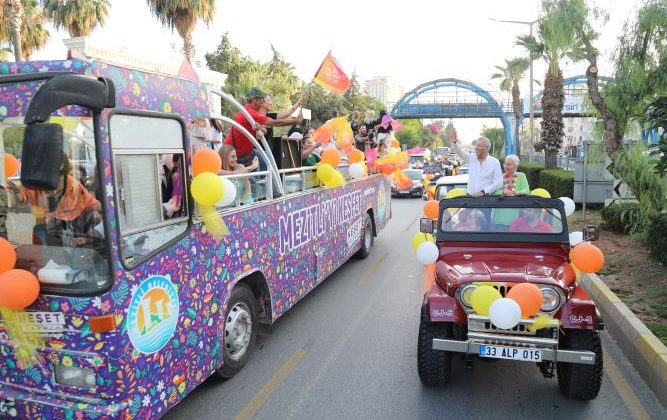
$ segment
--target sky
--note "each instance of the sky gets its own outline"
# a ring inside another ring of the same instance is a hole
[[[297,74],[304,80],[310,80],[329,49],[349,75],[355,70],[361,80],[379,76],[389,76],[409,90],[424,82],[440,78],[457,77],[494,90],[498,84],[489,77],[506,59],[525,54],[522,48],[514,46],[515,36],[528,33],[529,26],[494,22],[489,19],[531,21],[538,16],[539,0],[383,0],[291,1],[280,3],[257,0],[253,2],[245,1],[218,0],[216,15],[210,26],[199,22],[193,36],[197,59],[205,66],[204,54],[215,50],[226,31],[233,45],[252,58],[264,61],[271,59],[271,44],[293,65]],[[91,41],[145,57],[180,63],[182,41],[177,32],[163,27],[151,14],[146,2],[141,0],[110,0],[111,8],[104,27],[95,29]],[[623,25],[637,7],[640,0],[597,0],[596,4],[609,11],[610,21],[600,28],[601,36],[597,45],[601,52],[599,64],[601,74],[610,74],[612,69],[610,59]],[[61,39],[69,37],[66,31],[57,31],[50,26],[51,39],[46,48],[34,54],[32,59],[60,59],[67,55]],[[459,136],[464,139],[478,136],[480,125],[501,126],[500,120],[454,120]],[[563,70],[565,77],[585,73],[585,63],[564,63]],[[536,61],[534,65],[535,79],[542,80],[546,69],[544,62]],[[528,80],[521,87],[523,94],[528,93]]]

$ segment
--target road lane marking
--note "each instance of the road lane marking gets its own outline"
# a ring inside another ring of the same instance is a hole
[[[629,384],[622,375],[619,368],[615,363],[610,355],[609,356],[603,345],[603,357],[604,369],[611,380],[614,386],[624,402],[634,419],[639,420],[650,420],[651,417],[646,410]]]
[[[379,269],[381,265],[388,257],[388,253],[384,253],[378,260],[374,261],[372,265],[366,272],[358,282],[358,285],[363,285],[367,283],[370,279],[373,274]]]
[[[420,218],[421,217],[416,217],[405,229],[405,231],[409,231],[413,226]]]
[[[278,387],[281,383],[289,374],[304,356],[306,352],[303,348],[299,348],[292,355],[264,386],[251,400],[248,404],[235,418],[235,420],[242,420],[251,419],[261,408],[266,401]]]

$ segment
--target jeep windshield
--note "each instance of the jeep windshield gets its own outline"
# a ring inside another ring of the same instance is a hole
[[[11,84],[0,78],[0,150],[6,158],[0,161],[1,186],[0,191],[0,236],[8,240],[17,250],[16,268],[28,270],[36,275],[44,291],[69,294],[87,294],[96,293],[108,287],[110,279],[105,228],[101,204],[104,187],[99,181],[93,121],[88,110],[77,106],[65,107],[52,114],[48,122],[61,125],[63,129],[64,155],[58,188],[53,191],[32,189],[21,185],[19,164],[22,155],[25,128],[24,119],[29,103],[46,79],[19,81],[17,76],[12,76]]]
[[[526,197],[521,198],[488,197],[484,198],[468,198],[441,200],[441,216],[440,231],[446,234],[504,234],[505,237],[509,238],[517,234],[523,236],[527,234],[537,236],[551,236],[567,234],[562,204],[559,200]]]

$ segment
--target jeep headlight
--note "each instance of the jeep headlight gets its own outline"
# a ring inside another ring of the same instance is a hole
[[[541,310],[544,312],[551,312],[555,310],[559,306],[560,302],[560,297],[557,292],[550,288],[541,288],[543,299]]]
[[[477,286],[473,284],[468,284],[470,285],[463,286],[463,287],[460,294],[461,300],[464,305],[470,308],[472,307],[471,300],[471,296],[473,292],[477,287]]]

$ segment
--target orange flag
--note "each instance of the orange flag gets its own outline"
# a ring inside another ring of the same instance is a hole
[[[338,95],[345,93],[351,86],[351,81],[342,69],[341,65],[332,57],[330,52],[329,52],[322,63],[315,76],[314,81],[324,88]]]

